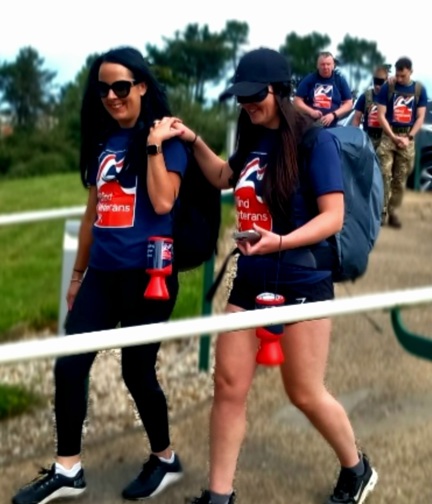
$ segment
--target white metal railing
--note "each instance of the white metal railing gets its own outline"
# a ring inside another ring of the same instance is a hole
[[[415,289],[365,295],[293,306],[278,307],[235,313],[185,319],[176,321],[87,333],[76,334],[72,337],[53,337],[0,345],[0,364],[18,361],[74,354],[135,345],[172,339],[188,338],[206,333],[210,334],[219,332],[279,323],[291,323],[300,321],[394,308],[408,307],[432,302],[432,287],[423,287]]]
[[[85,212],[85,206],[75,206],[71,207],[33,211],[20,212],[5,214],[0,214],[0,226],[4,225],[8,225],[41,221],[48,220],[80,216]]]
[[[72,207],[66,207],[62,208],[20,212],[5,214],[0,214],[0,226],[49,220],[82,216],[85,210],[85,206],[74,206]],[[222,190],[222,197],[232,194],[232,189]]]

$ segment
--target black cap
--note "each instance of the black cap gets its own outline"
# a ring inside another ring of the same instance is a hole
[[[291,72],[289,62],[282,54],[275,50],[267,48],[260,48],[246,53],[239,61],[234,77],[232,79],[233,84],[226,89],[218,99],[223,100],[231,96],[250,96],[260,92],[271,83],[290,82],[291,76]]]

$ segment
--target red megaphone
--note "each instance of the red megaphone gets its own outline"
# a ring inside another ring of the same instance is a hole
[[[263,327],[258,327],[256,330],[256,336],[260,339],[260,344],[256,356],[256,361],[258,364],[270,366],[279,365],[284,362],[284,355],[280,343],[280,339],[283,333],[284,326],[281,322],[280,324],[270,325]],[[267,292],[261,294],[256,297],[256,308],[260,309],[284,305],[285,300],[284,296]]]
[[[154,236],[148,239],[147,254],[147,265],[146,271],[150,276],[149,281],[144,293],[144,297],[148,299],[165,300],[169,300],[169,294],[166,283],[166,277],[172,274],[173,244],[173,238]]]

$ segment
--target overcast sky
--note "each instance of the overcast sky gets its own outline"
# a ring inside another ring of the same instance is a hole
[[[302,2],[276,1],[270,2],[239,0],[218,0],[212,3],[201,0],[158,0],[154,1],[144,0],[105,1],[99,0],[76,0],[68,2],[54,2],[50,0],[6,0],[1,8],[2,26],[0,37],[0,61],[13,61],[21,47],[32,46],[45,59],[45,67],[57,72],[56,82],[60,84],[73,80],[89,54],[104,51],[114,46],[128,44],[145,52],[145,44],[150,43],[162,47],[164,37],[171,38],[177,30],[182,31],[188,23],[207,24],[211,31],[222,31],[227,20],[236,20],[249,23],[249,49],[265,46],[277,49],[284,43],[287,34],[294,31],[299,35],[305,35],[315,31],[329,36],[332,42],[330,49],[336,53],[336,47],[348,32],[352,36],[376,41],[379,49],[392,65],[401,56],[409,56],[413,61],[414,70],[413,78],[422,81],[427,88],[429,97],[432,97],[432,62],[427,35],[431,29],[429,16],[407,5],[374,0],[361,0],[354,2],[335,0],[328,2],[313,0]]]

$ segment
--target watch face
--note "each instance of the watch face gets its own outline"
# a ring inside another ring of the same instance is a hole
[[[161,152],[160,146],[155,144],[150,144],[152,145],[147,145],[147,154],[150,155],[155,155]]]

